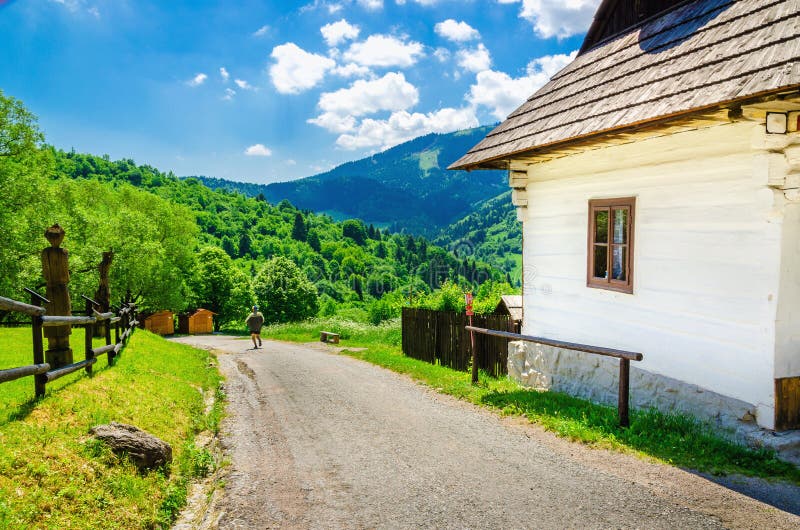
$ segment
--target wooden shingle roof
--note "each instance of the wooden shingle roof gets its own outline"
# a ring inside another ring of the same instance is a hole
[[[451,165],[450,169],[502,168],[512,156],[538,150],[553,148],[607,133],[756,98],[800,88],[800,0],[699,0],[686,3],[648,20],[617,37],[588,49],[562,70],[465,155]]]

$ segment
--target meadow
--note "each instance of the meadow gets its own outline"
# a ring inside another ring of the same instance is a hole
[[[143,330],[137,330],[113,367],[108,367],[104,356],[95,366],[95,373],[90,379],[81,371],[48,384],[46,396],[34,400],[33,379],[27,378],[0,385],[0,528],[168,528],[184,504],[190,481],[211,472],[215,464],[209,453],[193,444],[196,434],[203,431],[217,432],[223,408],[223,398],[215,359],[206,352],[166,341]],[[170,443],[173,449],[172,466],[148,472],[139,472],[131,462],[110,452],[104,444],[91,437],[89,428],[112,421],[132,424]],[[0,329],[0,369],[31,363],[31,328]],[[217,401],[210,410],[206,410],[204,395],[216,395]]]

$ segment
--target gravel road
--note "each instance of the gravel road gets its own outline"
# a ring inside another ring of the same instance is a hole
[[[220,336],[199,336],[175,340],[216,351],[225,377],[230,413],[223,425],[223,446],[231,462],[222,496],[214,507],[218,528],[671,528],[800,528],[800,518],[682,470],[566,441],[520,420],[510,420],[438,393],[390,371],[338,354],[332,346],[265,341],[262,349],[252,351],[249,340]],[[800,489],[785,490],[789,504]]]

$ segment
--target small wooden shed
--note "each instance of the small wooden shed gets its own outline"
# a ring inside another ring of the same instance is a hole
[[[174,323],[174,313],[168,310],[162,310],[145,316],[142,320],[142,327],[147,330],[160,335],[169,335],[174,334],[175,330]]]
[[[216,313],[209,310],[200,308],[192,312],[180,315],[179,320],[179,332],[182,334],[208,334],[213,332],[213,317]]]
[[[503,295],[494,312],[496,314],[506,315],[510,316],[514,324],[515,332],[520,333],[523,316],[523,300],[522,295]]]

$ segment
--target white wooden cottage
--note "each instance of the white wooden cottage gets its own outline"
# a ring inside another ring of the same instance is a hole
[[[755,421],[764,428],[800,428],[800,132],[800,0],[603,0],[578,56],[450,169],[506,168],[524,235],[523,333],[566,341],[643,352],[644,360],[631,368],[631,398],[634,405],[686,411],[732,426]],[[617,399],[617,361],[525,342],[511,344],[509,372],[524,382],[606,401]]]

